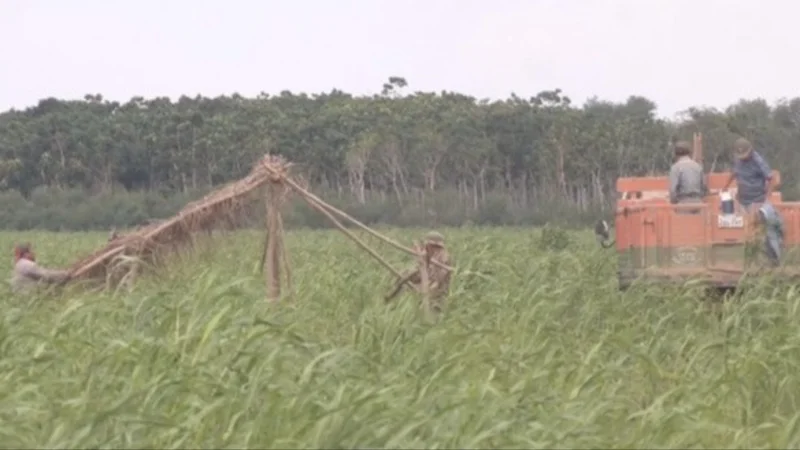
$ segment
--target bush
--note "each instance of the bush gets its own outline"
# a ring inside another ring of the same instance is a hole
[[[540,230],[539,245],[539,249],[547,251],[561,251],[567,249],[571,243],[571,238],[567,231],[553,226],[548,223]]]
[[[580,211],[567,201],[540,201],[524,206],[515,203],[509,195],[499,192],[489,192],[476,210],[471,200],[465,200],[454,190],[414,195],[399,201],[396,197],[372,194],[363,205],[350,197],[334,191],[320,191],[316,195],[368,225],[384,225],[406,227],[458,227],[470,224],[485,226],[540,226],[547,222],[567,229],[591,224],[597,216],[598,211]],[[167,218],[173,215],[188,203],[201,197],[208,191],[164,195],[155,191],[143,192],[127,192],[122,190],[111,193],[92,194],[79,190],[58,190],[50,188],[38,188],[27,198],[14,191],[0,192],[0,200],[5,207],[0,210],[0,228],[18,230],[40,229],[54,231],[83,231],[133,227],[146,223],[150,220]],[[297,197],[292,197],[282,211],[286,228],[320,229],[332,227],[329,220]],[[248,225],[260,227],[264,219],[264,204],[255,201]]]

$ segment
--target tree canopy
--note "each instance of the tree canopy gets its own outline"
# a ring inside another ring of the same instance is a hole
[[[729,166],[731,145],[738,135],[749,138],[774,168],[782,169],[783,191],[790,198],[800,192],[794,169],[800,167],[800,97],[771,105],[762,99],[743,100],[723,110],[689,107],[682,121],[658,119],[654,102],[636,95],[621,103],[593,99],[578,107],[560,89],[546,90],[528,99],[512,96],[493,102],[454,92],[411,92],[405,79],[391,76],[378,96],[356,96],[337,90],[319,94],[282,92],[278,95],[202,97],[131,99],[125,103],[105,100],[101,95],[87,95],[80,102],[46,98],[33,107],[0,113],[0,189],[19,192],[25,196],[42,187],[57,190],[186,192],[206,188],[244,176],[258,157],[267,152],[281,153],[294,162],[313,188],[329,190],[362,205],[377,197],[403,204],[445,191],[467,207],[480,208],[490,195],[500,195],[519,207],[534,207],[548,198],[585,211],[611,202],[616,177],[667,172],[671,160],[671,143],[691,139],[692,132],[703,132],[706,168],[719,170]]]

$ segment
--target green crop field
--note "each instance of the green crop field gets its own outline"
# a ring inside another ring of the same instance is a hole
[[[140,279],[130,292],[81,293],[71,291],[18,297],[2,285],[3,312],[0,330],[0,446],[7,448],[613,448],[783,448],[800,446],[800,294],[792,287],[759,285],[725,307],[722,320],[704,311],[698,287],[643,288],[616,292],[614,252],[597,248],[590,233],[552,234],[543,241],[540,229],[442,229],[459,267],[445,313],[436,320],[422,314],[412,293],[387,308],[382,299],[392,281],[386,272],[342,235],[333,231],[292,231],[286,236],[295,292],[281,304],[268,304],[258,264],[263,236],[251,231],[221,238],[175,260],[172,267]],[[62,267],[104,244],[106,234],[1,233],[0,248],[9,250],[1,269],[10,272],[12,243],[21,240],[31,241],[41,264]],[[398,268],[409,263],[408,257],[370,240]],[[389,235],[408,243],[425,230],[386,230]]]

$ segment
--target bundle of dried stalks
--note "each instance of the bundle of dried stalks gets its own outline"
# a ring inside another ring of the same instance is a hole
[[[200,200],[187,205],[175,216],[170,219],[145,226],[129,234],[117,237],[109,242],[107,246],[70,266],[70,280],[106,279],[115,260],[124,255],[136,256],[146,262],[157,263],[157,256],[164,251],[172,251],[193,244],[197,232],[209,232],[215,229],[234,227],[249,210],[248,206],[253,194],[266,184],[281,184],[291,164],[282,157],[268,154],[255,164],[253,169],[248,176],[211,193]]]
[[[284,228],[280,210],[286,199],[288,192],[287,186],[282,181],[278,182],[271,182],[267,185],[265,196],[266,218],[266,226],[267,234],[261,262],[262,269],[266,265],[267,298],[271,301],[276,301],[280,298],[281,290],[281,268],[282,264],[287,280],[287,285],[291,290],[291,273],[287,254],[284,245]]]

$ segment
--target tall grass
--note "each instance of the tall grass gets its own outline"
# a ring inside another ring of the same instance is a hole
[[[722,321],[704,312],[697,287],[637,288],[621,293],[616,290],[614,254],[595,248],[589,235],[574,234],[555,250],[543,245],[538,230],[463,229],[446,232],[459,268],[445,314],[436,320],[426,320],[410,293],[388,308],[381,301],[391,279],[343,237],[330,231],[296,231],[287,236],[295,286],[293,299],[274,306],[264,302],[264,282],[257,270],[262,236],[242,232],[183,258],[170,270],[139,280],[132,292],[15,296],[5,291],[0,337],[0,446],[19,448],[366,448],[783,448],[800,446],[800,294],[795,287],[759,285],[726,307]],[[0,235],[0,249],[19,239],[32,240],[43,264],[63,265],[102,243],[106,234],[4,234]],[[389,234],[407,241],[416,232],[388,230]],[[409,262],[401,255],[392,256],[394,264]]]

